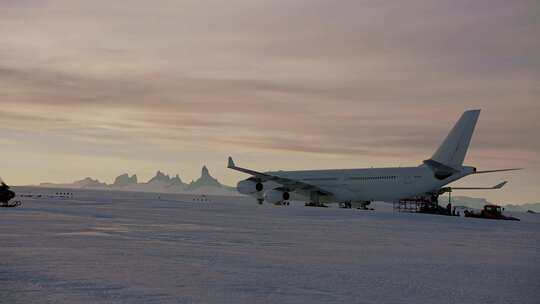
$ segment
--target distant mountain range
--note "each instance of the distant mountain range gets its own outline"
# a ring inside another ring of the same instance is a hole
[[[137,175],[130,176],[127,174],[123,174],[115,178],[114,182],[110,185],[88,177],[84,179],[67,184],[41,183],[41,187],[75,188],[82,189],[103,189],[133,191],[151,192],[166,193],[194,193],[218,195],[239,195],[235,188],[221,184],[216,178],[212,177],[207,167],[205,165],[201,171],[201,176],[196,180],[188,184],[183,182],[179,175],[172,177],[160,171],[146,183],[139,183]]]

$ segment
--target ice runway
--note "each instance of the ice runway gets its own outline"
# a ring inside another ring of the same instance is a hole
[[[197,202],[191,196],[89,191],[74,190],[73,198],[24,198],[22,208],[0,209],[0,302],[5,303],[540,303],[540,215],[520,214],[521,222],[497,221],[391,212],[391,206],[379,206],[377,211],[348,210],[335,208],[308,208],[294,204],[288,207],[260,206],[244,198],[210,198],[210,202]],[[44,191],[18,188],[17,191]]]

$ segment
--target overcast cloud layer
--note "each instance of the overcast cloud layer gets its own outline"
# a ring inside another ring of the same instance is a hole
[[[0,120],[2,124],[2,155],[0,175],[15,184],[37,183],[41,181],[68,181],[89,175],[108,181],[127,170],[146,178],[159,169],[180,174],[186,179],[195,178],[205,162],[219,178],[231,184],[243,176],[225,170],[226,157],[231,153],[241,164],[260,169],[291,169],[396,165],[415,165],[431,155],[464,109],[483,108],[468,162],[481,168],[526,167],[524,172],[471,179],[466,182],[483,185],[507,178],[510,182],[508,189],[495,193],[464,193],[486,197],[502,203],[538,201],[540,174],[540,38],[540,5],[538,1],[433,1],[211,0],[161,1],[150,5],[148,1],[64,1],[4,0],[0,2]]]

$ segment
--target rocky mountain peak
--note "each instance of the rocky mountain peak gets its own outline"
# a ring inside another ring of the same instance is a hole
[[[169,183],[171,180],[170,176],[163,173],[164,172],[158,171],[157,171],[156,175],[151,179],[150,179],[148,183]]]
[[[79,181],[74,182],[74,185],[81,188],[93,188],[106,187],[106,185],[105,183],[101,183],[99,180],[90,178],[91,177],[88,177],[84,179]]]
[[[211,177],[208,169],[205,165],[204,167],[203,165],[201,175],[202,178]]]
[[[169,184],[165,187],[170,188],[185,188],[185,184],[182,181],[179,175],[177,174],[175,177],[170,179]]]
[[[223,187],[219,182],[218,180],[211,176],[210,172],[206,166],[203,166],[203,167],[201,171],[201,177],[195,181],[191,182],[191,183],[188,187],[189,190],[195,190],[199,188],[208,186],[211,187],[216,187],[220,188]]]
[[[131,185],[137,184],[138,182],[137,176],[135,175],[134,175],[131,177],[126,173],[116,177],[116,178],[112,186],[115,187],[125,187]]]

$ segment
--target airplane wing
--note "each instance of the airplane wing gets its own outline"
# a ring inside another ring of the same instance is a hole
[[[491,170],[477,171],[472,174],[481,174],[488,173],[501,172],[510,171],[523,170],[523,168],[513,168],[509,169],[501,169]]]
[[[290,191],[304,191],[309,193],[316,192],[320,195],[332,195],[332,193],[317,186],[310,184],[297,180],[285,178],[265,173],[263,173],[248,169],[239,167],[236,166],[231,156],[228,160],[228,168],[234,170],[245,173],[251,175],[264,182],[267,181],[272,181],[278,183],[282,185]]]
[[[491,190],[500,189],[506,185],[509,182],[505,181],[491,187],[449,187],[453,190]]]
[[[441,195],[448,192],[452,192],[454,190],[495,190],[503,188],[503,187],[509,182],[505,181],[491,187],[446,187],[442,188],[439,190],[439,194]]]

